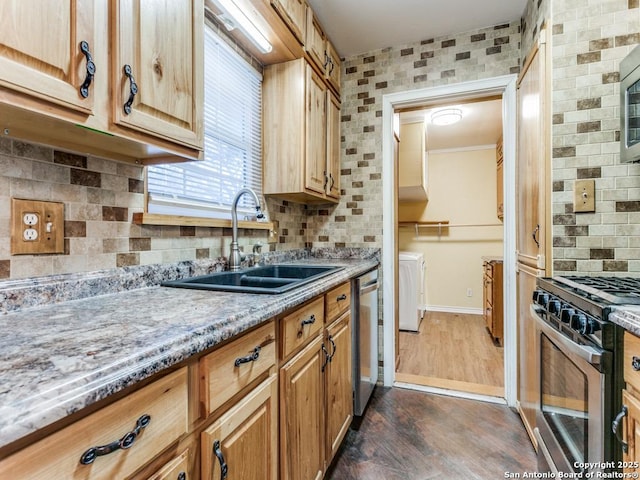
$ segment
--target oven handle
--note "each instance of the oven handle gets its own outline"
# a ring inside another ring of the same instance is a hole
[[[534,304],[530,304],[530,309],[531,313],[534,317],[539,327],[548,337],[553,339],[557,343],[561,344],[565,349],[578,356],[592,365],[596,366],[600,366],[602,361],[602,354],[596,349],[594,347],[577,344],[557,330],[550,326],[541,318],[540,313],[544,310],[537,308]]]

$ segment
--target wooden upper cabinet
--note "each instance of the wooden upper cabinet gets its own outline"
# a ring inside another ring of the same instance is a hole
[[[40,106],[44,112],[53,104],[88,115],[93,114],[94,98],[92,85],[88,86],[86,98],[79,91],[87,76],[87,59],[81,50],[80,42],[86,42],[90,53],[95,46],[94,25],[94,0],[49,0],[45,2],[26,1],[20,2],[0,1],[0,86],[46,101],[48,105]]]
[[[322,78],[307,65],[306,72],[307,97],[306,152],[305,177],[305,188],[323,195],[328,181],[326,166],[326,133],[325,129],[326,117],[326,87]]]
[[[306,43],[305,42],[306,2],[303,0],[271,0],[271,6],[275,9],[297,39],[302,44]]]
[[[548,129],[546,73],[546,45],[543,41],[527,58],[519,79],[518,92],[518,144],[516,189],[517,203],[517,243],[518,261],[537,269],[547,269],[546,261],[550,248],[547,214],[550,210],[549,172]]]
[[[326,122],[327,122],[326,131],[326,147],[328,175],[327,196],[337,199],[340,199],[340,175],[341,171],[340,162],[340,145],[341,141],[340,132],[340,103],[337,97],[330,91],[327,95]]]
[[[335,203],[340,194],[339,183],[339,112],[337,98],[328,104],[327,96],[332,96],[323,79],[304,58],[293,61],[267,66],[265,70],[263,86],[263,193],[296,202],[307,203]]]
[[[115,3],[114,22],[116,29],[112,61],[112,78],[114,93],[113,115],[115,123],[195,148],[202,148],[202,124],[200,111],[203,87],[203,34],[202,11],[196,11],[202,4],[186,0],[120,0]]]
[[[306,35],[304,48],[311,62],[322,72],[324,72],[327,62],[325,52],[325,35],[320,24],[315,16],[311,7],[307,5]]]
[[[327,63],[325,70],[325,77],[329,86],[333,88],[336,94],[340,95],[341,67],[341,63],[340,58],[332,43],[331,43],[328,38],[325,41],[325,51]]]

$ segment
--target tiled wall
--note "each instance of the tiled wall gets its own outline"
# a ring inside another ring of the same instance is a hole
[[[640,165],[621,165],[619,158],[620,117],[619,62],[640,40],[640,10],[638,0],[553,0],[552,38],[553,126],[552,132],[553,226],[553,260],[554,274],[587,274],[637,275],[640,270]],[[575,179],[596,179],[596,213],[573,213],[573,188]]]
[[[132,223],[133,213],[144,211],[144,180],[143,167],[96,158],[70,154],[50,148],[2,137],[0,141],[0,279],[35,277],[54,274],[92,271],[132,265],[146,265],[204,258],[218,258],[229,254],[230,228],[220,228],[138,225]],[[65,253],[60,255],[10,255],[10,197],[65,202]],[[278,222],[277,250],[304,248],[306,239],[306,212],[303,206],[267,199],[267,213],[269,218]],[[263,230],[240,230],[240,246],[249,246],[259,242],[267,244],[267,232]]]
[[[520,59],[520,21],[441,38],[427,38],[421,42],[378,50],[346,59],[343,65],[341,121],[342,142],[341,201],[338,206],[309,208],[309,240],[314,246],[331,247],[344,245],[381,248],[382,244],[382,183],[381,100],[383,94],[487,78],[518,72]]]

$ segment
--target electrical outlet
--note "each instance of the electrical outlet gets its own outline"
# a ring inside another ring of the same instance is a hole
[[[473,292],[471,288],[467,288],[466,296],[468,297],[472,297],[473,296]]]
[[[41,254],[64,253],[64,203],[32,200],[27,200],[12,198],[11,255],[28,254]]]

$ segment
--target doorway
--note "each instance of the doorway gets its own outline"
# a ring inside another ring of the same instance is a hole
[[[488,96],[459,102],[396,109],[398,149],[397,201],[399,296],[399,328],[397,332],[396,381],[406,383],[504,399],[503,317],[502,284],[504,237],[502,193],[498,186],[502,187],[502,96]]]
[[[384,384],[389,387],[397,383],[396,372],[396,320],[398,279],[397,262],[398,237],[396,230],[398,219],[398,204],[395,186],[397,174],[394,170],[394,150],[393,123],[395,111],[420,107],[424,105],[449,105],[455,103],[463,103],[483,98],[497,96],[502,100],[504,168],[504,240],[503,245],[504,277],[503,283],[504,297],[504,397],[509,405],[516,405],[516,379],[515,268],[515,181],[515,139],[516,75],[508,75],[502,77],[385,95],[383,101],[383,251],[382,255],[383,285]]]

